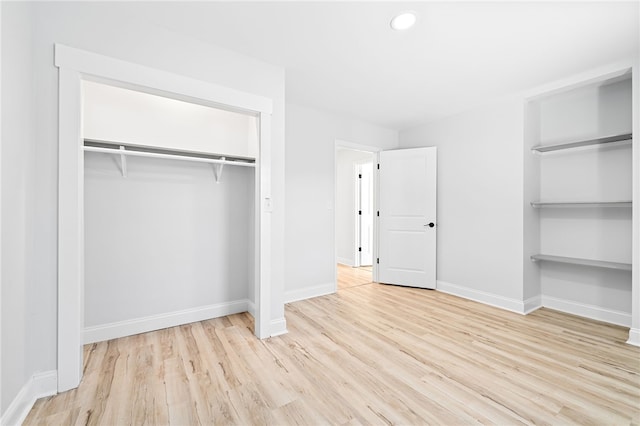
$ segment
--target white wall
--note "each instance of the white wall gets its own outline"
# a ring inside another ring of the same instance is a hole
[[[20,333],[29,343],[29,365],[24,372],[19,360],[24,354],[20,352],[1,361],[17,369],[16,382],[35,371],[56,370],[57,262],[57,189],[58,73],[53,61],[53,44],[58,43],[137,63],[271,98],[274,102],[272,121],[272,228],[274,236],[272,247],[272,316],[275,321],[285,316],[282,298],[284,279],[284,240],[277,237],[284,234],[284,69],[221,49],[152,25],[128,18],[127,7],[154,7],[151,3],[142,4],[120,3],[41,2],[32,4],[34,20],[14,21],[16,17],[5,12],[16,5],[3,3],[3,33],[7,25],[14,29],[16,37],[2,37],[8,48],[28,45],[29,27],[33,38],[32,65],[25,59],[14,63],[21,70],[3,82],[3,87],[15,87],[15,91],[3,93],[3,101],[23,102],[30,86],[37,97],[34,114],[27,108],[12,108],[16,115],[12,121],[30,124],[11,133],[24,136],[23,130],[34,129],[33,137],[20,142],[19,153],[3,155],[3,162],[19,164],[36,169],[34,185],[25,183],[25,196],[33,202],[34,221],[29,228],[35,240],[29,240],[26,235],[15,235],[16,247],[23,247],[30,241],[35,241],[35,253],[26,259],[26,266],[33,275],[21,285],[12,304],[19,306],[21,300],[27,300],[31,311],[12,319],[12,327],[20,327],[23,320],[29,333]],[[15,396],[8,390],[3,399],[8,402]],[[36,150],[28,155],[22,151],[34,145]],[[3,278],[3,301],[6,286]],[[3,56],[3,68],[7,62]]]
[[[438,207],[437,270],[438,288],[512,309],[520,309],[523,298],[522,288],[523,246],[522,228],[523,194],[523,106],[521,99],[511,99],[492,104],[400,133],[400,146],[405,147],[438,146]]]
[[[255,158],[258,150],[258,136],[257,117],[250,115],[219,109],[93,82],[83,81],[83,130],[84,138],[187,151],[225,154],[229,156]]]
[[[253,240],[254,168],[226,166],[220,183],[215,182],[212,165],[207,164],[132,157],[128,159],[128,175],[122,178],[117,161],[109,154],[86,153],[85,158],[85,327],[92,327],[191,309],[246,300],[254,278],[249,275],[253,258],[249,256]]]
[[[364,145],[389,149],[396,148],[398,135],[396,131],[349,119],[310,108],[288,103],[286,121],[286,215],[287,225],[284,237],[286,249],[285,300],[290,301],[332,292],[335,288],[335,271],[336,267],[334,221],[335,217],[334,203],[335,197],[335,143],[336,139]]]
[[[623,133],[631,133],[632,114],[631,105],[631,77],[604,84],[594,84],[551,96],[540,100],[540,144],[549,144],[607,136]]]
[[[1,275],[2,291],[1,305],[2,373],[0,414],[4,415],[11,402],[39,366],[34,361],[33,351],[38,349],[37,343],[32,340],[34,325],[31,319],[35,311],[31,303],[37,296],[34,280],[35,266],[34,249],[35,191],[34,180],[36,171],[33,160],[35,149],[33,114],[32,68],[31,35],[32,26],[29,3],[2,3],[2,163],[1,167],[2,221]]]

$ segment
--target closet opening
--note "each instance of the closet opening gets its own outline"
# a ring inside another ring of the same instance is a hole
[[[83,343],[87,344],[241,312],[254,314],[255,226],[255,160],[258,148],[258,129],[256,115],[224,110],[89,81],[83,81],[84,201],[85,266]]]
[[[248,311],[254,316],[254,332],[259,339],[280,333],[271,325],[271,239],[270,128],[272,99],[56,44],[55,65],[59,68],[58,353],[58,392],[77,387],[83,374],[82,346],[92,339],[103,340],[223,315]],[[103,102],[91,105],[92,95],[101,94]],[[154,110],[168,112],[169,119],[149,112]]]

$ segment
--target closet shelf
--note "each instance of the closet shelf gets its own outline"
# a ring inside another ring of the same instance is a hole
[[[530,203],[533,208],[560,208],[583,207],[632,207],[632,201],[628,200],[621,200],[619,201],[536,201]]]
[[[600,145],[617,142],[627,141],[631,141],[632,137],[632,133],[622,134],[599,138],[571,142],[551,145],[539,145],[531,148],[532,151],[541,152],[547,152],[559,150],[575,148],[596,145]]]
[[[532,261],[545,261],[568,264],[596,267],[619,270],[628,271],[632,271],[632,265],[628,263],[622,263],[589,259],[558,256],[552,255],[537,254],[530,257]]]
[[[91,140],[85,139],[83,148],[85,152],[91,152],[106,153],[123,156],[134,156],[187,161],[207,163],[221,165],[230,165],[248,167],[255,167],[255,160],[248,158],[227,156],[215,154],[173,150],[158,148],[144,147],[128,145],[116,142],[111,142]]]

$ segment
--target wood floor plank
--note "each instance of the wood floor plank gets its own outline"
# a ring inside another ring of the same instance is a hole
[[[202,424],[255,425],[468,424],[638,424],[640,420],[640,348],[627,345],[625,328],[544,309],[523,316],[439,292],[371,283],[369,272],[339,267],[338,293],[286,305],[288,334],[260,341],[252,335],[252,318],[245,313],[85,346],[84,378],[78,389],[36,401],[24,425],[63,424],[120,425],[183,425]]]
[[[368,284],[372,282],[372,272],[371,267],[366,267],[356,268],[338,263],[337,268],[337,287],[339,291],[347,288],[359,286],[364,284]]]

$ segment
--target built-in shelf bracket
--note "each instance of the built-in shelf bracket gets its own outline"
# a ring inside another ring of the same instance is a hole
[[[127,165],[126,156],[124,153],[125,149],[124,146],[120,146],[119,149],[121,153],[120,156],[121,169],[122,175],[123,177],[127,177]]]
[[[631,271],[633,266],[629,263],[623,263],[607,261],[589,259],[568,257],[542,254],[538,254],[531,256],[531,261],[545,261],[568,264],[603,268],[627,271]]]
[[[625,133],[606,137],[590,139],[550,145],[540,145],[532,147],[531,150],[535,152],[547,152],[566,149],[576,148],[595,145],[600,145],[618,142],[632,141],[632,133]]]
[[[214,174],[216,182],[216,183],[220,183],[220,181],[222,174],[224,166],[224,163],[219,163],[217,164],[213,164],[214,170]],[[226,157],[221,157],[221,160],[224,161],[226,160]]]

